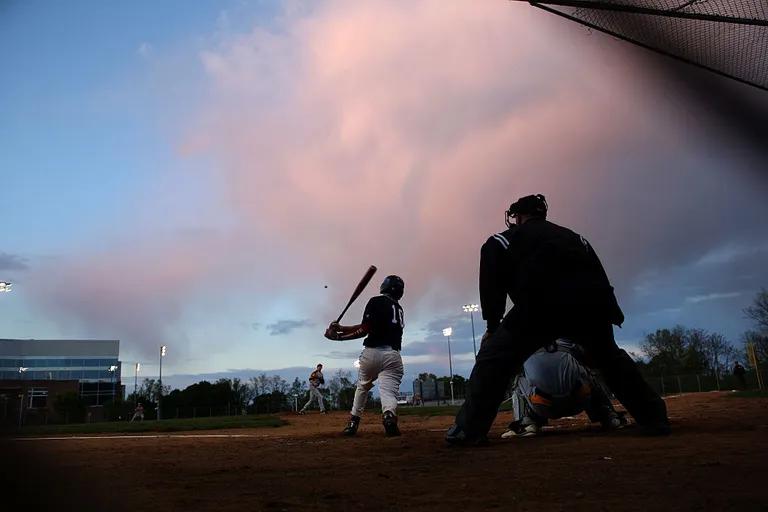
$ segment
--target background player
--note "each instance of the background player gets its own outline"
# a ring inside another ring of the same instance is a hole
[[[324,378],[322,372],[323,364],[318,364],[315,369],[310,375],[308,380],[309,382],[309,399],[299,412],[299,414],[304,414],[306,410],[310,405],[314,399],[316,399],[321,413],[326,413],[322,394],[319,389],[322,384],[324,384]]]
[[[394,274],[385,278],[380,288],[380,295],[371,298],[365,308],[362,322],[358,325],[344,326],[332,321],[325,333],[326,337],[333,340],[350,340],[367,336],[363,343],[364,347],[359,358],[358,380],[349,422],[343,431],[344,435],[352,436],[356,434],[369,392],[377,378],[379,382],[384,428],[387,436],[399,436],[400,432],[397,423],[397,397],[404,371],[400,353],[404,323],[403,310],[398,301],[404,294],[404,281]]]

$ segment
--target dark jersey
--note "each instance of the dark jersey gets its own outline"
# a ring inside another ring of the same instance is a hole
[[[483,315],[489,324],[489,328],[495,328],[504,313],[507,295],[514,304],[527,307],[543,313],[547,311],[556,312],[580,308],[619,326],[623,321],[623,317],[606,274],[599,259],[587,240],[575,232],[542,219],[533,219],[522,225],[490,237],[481,250],[480,293]]]
[[[363,345],[369,347],[391,346],[395,350],[401,350],[403,327],[404,329],[403,310],[397,301],[385,295],[380,295],[371,298],[365,307],[362,323],[367,325],[369,330]]]

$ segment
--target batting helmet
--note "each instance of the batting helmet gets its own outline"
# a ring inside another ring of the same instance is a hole
[[[404,281],[398,275],[389,275],[383,281],[380,288],[380,293],[390,296],[395,300],[399,300],[403,296],[404,290]]]

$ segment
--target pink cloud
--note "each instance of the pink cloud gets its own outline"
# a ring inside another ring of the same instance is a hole
[[[705,167],[686,151],[693,142],[680,135],[675,113],[663,113],[663,100],[650,77],[643,76],[626,54],[606,52],[607,38],[596,40],[525,5],[484,2],[449,3],[435,0],[408,3],[331,1],[306,12],[287,12],[272,29],[258,27],[246,34],[223,34],[218,46],[201,53],[200,59],[210,83],[209,102],[200,106],[199,121],[184,134],[180,147],[185,158],[211,158],[234,226],[184,241],[129,235],[128,242],[56,268],[39,288],[50,309],[110,332],[124,332],[138,341],[153,339],[180,321],[188,296],[199,292],[200,276],[215,275],[226,291],[254,290],[254,304],[289,295],[309,315],[330,319],[349,291],[335,287],[325,299],[300,291],[307,282],[353,283],[368,264],[377,264],[382,272],[404,275],[413,318],[475,298],[479,246],[489,234],[504,229],[502,211],[519,195],[541,192],[549,196],[553,220],[584,231],[605,258],[610,273],[625,284],[653,260],[683,258],[671,244],[685,223],[673,220],[686,209],[719,196],[717,170]],[[702,236],[685,249],[692,251],[714,241]]]

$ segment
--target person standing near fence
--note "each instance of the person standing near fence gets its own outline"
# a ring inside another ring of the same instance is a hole
[[[139,419],[139,421],[143,421],[144,417],[144,410],[143,405],[142,403],[138,403],[134,411],[134,413],[130,421],[132,422],[136,420],[137,419]]]
[[[743,390],[746,389],[746,382],[745,377],[746,371],[744,367],[737,361],[734,366],[732,371],[738,382],[739,387]]]
[[[306,410],[310,405],[315,398],[319,404],[320,413],[326,413],[322,394],[320,388],[324,383],[324,378],[322,372],[323,364],[318,364],[315,369],[310,375],[308,380],[309,382],[309,399],[299,412],[299,414],[304,414]]]

